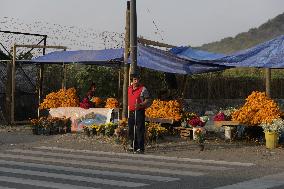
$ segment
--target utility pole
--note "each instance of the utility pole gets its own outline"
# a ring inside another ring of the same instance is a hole
[[[130,52],[131,58],[131,73],[137,73],[137,21],[136,4],[136,0],[131,0],[130,7],[130,46],[131,54]]]
[[[122,118],[127,118],[128,116],[128,95],[129,77],[129,66],[128,62],[129,54],[129,47],[130,29],[130,1],[127,1],[126,19],[125,34],[125,38],[124,57],[124,65],[123,88],[123,103],[122,114]]]

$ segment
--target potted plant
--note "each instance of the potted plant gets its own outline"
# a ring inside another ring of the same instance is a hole
[[[280,118],[276,118],[278,119],[273,119],[272,122],[264,122],[259,125],[263,128],[265,134],[266,146],[269,149],[273,149],[277,147],[278,142],[280,133],[284,130],[284,120]]]
[[[195,141],[196,141],[199,146],[201,152],[202,151],[204,150],[204,143],[205,139],[204,132],[202,128],[197,128],[194,132],[194,133],[196,137]]]

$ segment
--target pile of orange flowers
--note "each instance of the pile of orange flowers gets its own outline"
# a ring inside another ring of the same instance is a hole
[[[179,102],[177,100],[163,101],[157,99],[153,101],[152,105],[148,108],[146,110],[146,116],[150,118],[161,118],[172,119],[176,121],[179,121],[181,118],[181,106]]]
[[[96,107],[99,107],[103,102],[103,100],[101,98],[97,97],[93,97],[91,101],[95,103]]]
[[[254,91],[252,94],[247,97],[246,102],[242,107],[234,112],[233,112],[232,116],[232,120],[241,122],[241,123],[246,125],[255,126],[260,124],[264,122],[267,123],[271,123],[273,119],[279,118],[281,112],[276,102],[266,96],[264,92],[260,92]]]
[[[62,89],[61,89],[57,92],[52,92],[46,96],[46,97],[42,103],[41,103],[39,108],[41,109],[45,109],[61,107],[75,107],[79,106],[79,99],[77,95],[76,90],[75,88],[70,88],[66,90]]]
[[[119,106],[118,100],[114,98],[108,98],[106,101],[105,109],[106,108],[118,108]]]

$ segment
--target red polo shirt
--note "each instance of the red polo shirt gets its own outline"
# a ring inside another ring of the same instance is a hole
[[[129,86],[128,89],[128,103],[129,109],[130,111],[134,111],[135,110],[135,106],[136,102],[138,104],[142,102],[144,100],[142,95],[142,91],[146,89],[145,88],[144,86],[140,84],[134,91],[133,86],[134,85]],[[140,108],[137,109],[146,109],[142,107]]]

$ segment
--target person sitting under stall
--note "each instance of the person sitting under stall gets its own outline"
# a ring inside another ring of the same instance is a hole
[[[94,108],[95,108],[95,104],[96,103],[92,102],[92,98],[94,97],[96,88],[96,84],[93,82],[90,87],[87,93],[86,92],[86,96],[83,99],[81,103],[80,101],[80,107],[85,109]]]

